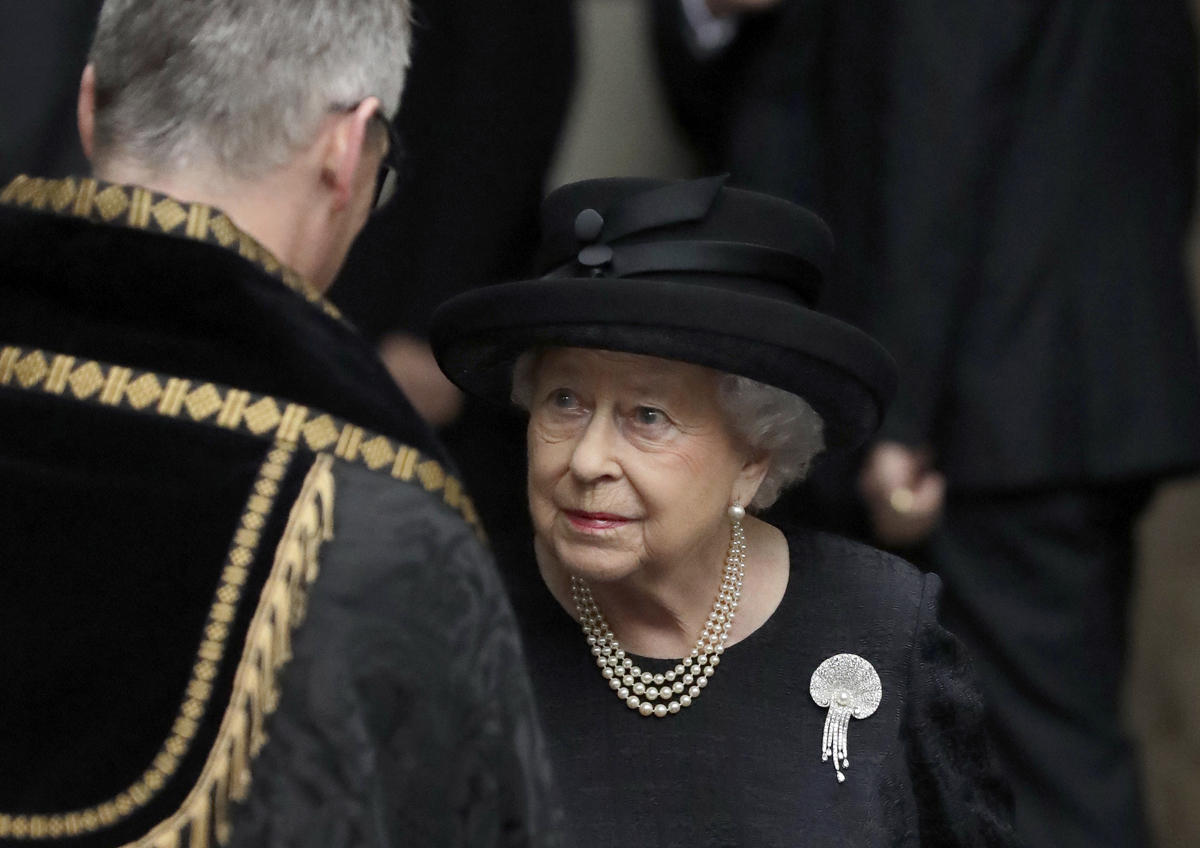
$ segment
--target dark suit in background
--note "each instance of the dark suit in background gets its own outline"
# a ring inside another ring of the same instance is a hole
[[[61,177],[88,172],[76,125],[76,108],[80,81],[102,0],[39,0],[35,2],[10,2],[0,5],[0,183],[6,185],[20,173],[33,173],[48,177]]]
[[[949,485],[945,518],[924,555],[947,582],[952,628],[968,643],[989,692],[993,729],[1018,793],[1018,824],[1030,845],[1145,845],[1134,760],[1120,732],[1116,704],[1125,640],[1132,526],[1159,480],[1200,464],[1200,370],[1182,256],[1195,183],[1197,125],[1195,47],[1187,7],[1182,1],[1074,0],[786,2],[773,13],[743,20],[737,40],[716,57],[700,61],[688,48],[677,0],[657,0],[659,54],[676,111],[716,166],[730,169],[738,182],[813,206],[829,220],[841,247],[827,305],[863,326],[890,349],[901,367],[901,390],[881,436],[914,447],[931,445]],[[846,496],[851,474],[823,485]]]
[[[573,5],[563,0],[414,0],[415,19],[413,61],[397,121],[405,151],[405,173],[394,202],[366,226],[330,296],[371,341],[396,330],[424,339],[432,311],[447,298],[474,287],[528,276],[539,239],[539,213],[545,178],[555,151],[573,87],[575,59]],[[440,434],[455,457],[494,542],[508,528],[528,526],[524,489],[524,420],[468,398],[463,414]]]

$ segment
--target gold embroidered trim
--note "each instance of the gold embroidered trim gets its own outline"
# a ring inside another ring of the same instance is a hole
[[[195,665],[170,736],[140,779],[114,799],[86,809],[51,815],[0,815],[0,838],[40,840],[83,835],[114,825],[148,804],[163,789],[188,751],[210,704],[212,684],[225,655],[229,627],[241,602],[241,588],[248,576],[248,566],[254,561],[260,542],[259,532],[273,507],[278,490],[277,483],[284,477],[294,455],[295,446],[281,443],[269,453],[261,468],[234,536],[204,630]],[[288,538],[286,532],[277,553],[277,563],[265,586],[255,625],[269,595],[279,595],[280,589],[272,584]],[[239,702],[232,699],[216,741],[221,742],[232,712]],[[254,623],[247,635],[247,649],[254,634]],[[210,752],[209,763],[220,748],[219,744]],[[261,714],[253,726],[261,732]],[[267,682],[273,685],[273,671]],[[234,693],[239,692],[235,677]],[[301,504],[299,499],[292,515]]]
[[[251,783],[250,765],[267,741],[263,722],[278,706],[277,674],[291,658],[291,633],[306,617],[308,591],[319,574],[319,553],[322,543],[332,538],[332,517],[335,489],[332,471],[333,457],[321,454],[309,471],[278,547],[276,557],[248,631],[245,646],[233,684],[231,698],[214,745],[197,782],[177,812],[125,848],[179,848],[186,831],[190,848],[205,848],[214,837],[218,844],[226,844],[230,837],[230,803],[247,799]]]
[[[341,313],[299,274],[281,263],[272,253],[251,236],[239,229],[225,213],[203,204],[180,202],[167,195],[136,187],[106,183],[92,178],[51,180],[22,175],[17,177],[0,192],[0,204],[170,235],[213,244],[237,253],[283,283],[330,316],[341,320]]]
[[[487,539],[473,503],[457,479],[448,475],[437,460],[423,456],[418,450],[308,407],[229,387],[185,379],[37,350],[9,346],[0,348],[0,385],[45,394],[51,394],[147,414],[183,419],[246,433],[259,438],[301,443],[317,453],[331,452],[338,458],[406,482],[417,482],[429,493],[441,492],[443,502],[460,514],[481,540]]]

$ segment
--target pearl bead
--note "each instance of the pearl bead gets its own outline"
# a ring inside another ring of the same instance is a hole
[[[734,523],[720,586],[702,633],[688,656],[666,673],[643,672],[622,649],[585,582],[576,577],[571,577],[571,590],[584,634],[605,680],[629,708],[638,710],[641,714],[662,717],[689,706],[714,673],[724,648],[741,594],[745,572],[747,548],[744,531],[732,510]],[[665,703],[676,694],[680,700]]]

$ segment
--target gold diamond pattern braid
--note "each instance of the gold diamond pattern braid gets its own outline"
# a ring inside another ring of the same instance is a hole
[[[746,561],[746,544],[740,521],[734,516],[730,545],[723,573],[722,583],[704,629],[690,655],[664,674],[644,672],[628,657],[616,639],[584,580],[571,576],[573,599],[586,639],[608,685],[627,706],[645,716],[665,717],[691,705],[705,687],[720,661],[741,595]]]

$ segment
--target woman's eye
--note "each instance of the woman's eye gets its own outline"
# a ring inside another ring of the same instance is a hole
[[[648,426],[656,426],[666,422],[666,415],[660,410],[652,407],[642,406],[635,409],[634,418],[639,425]]]
[[[552,405],[559,409],[566,410],[572,410],[578,407],[578,401],[575,395],[571,391],[563,389],[557,389],[551,395]]]

